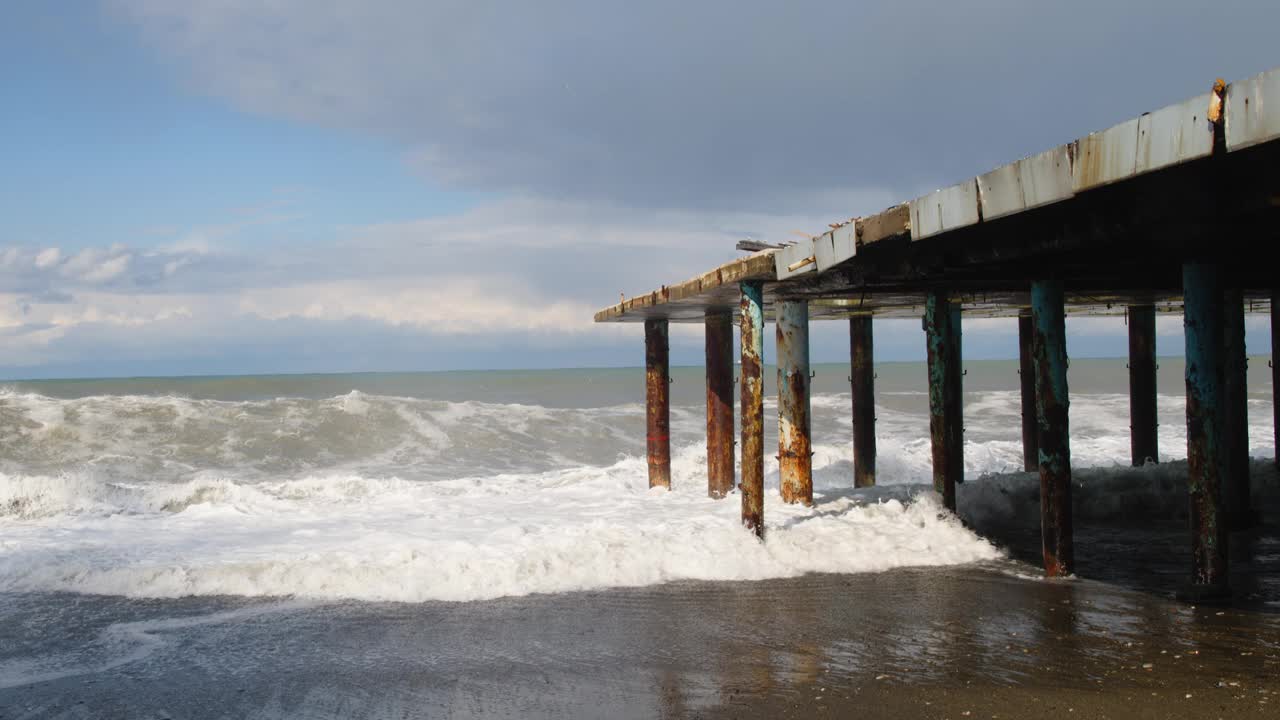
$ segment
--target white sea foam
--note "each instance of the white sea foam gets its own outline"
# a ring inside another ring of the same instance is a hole
[[[814,397],[815,507],[784,506],[776,494],[777,462],[767,456],[766,542],[760,543],[738,525],[738,498],[706,498],[702,408],[690,405],[672,409],[673,492],[647,489],[642,405],[579,409],[423,400],[351,393],[323,400],[281,399],[234,403],[173,397],[107,396],[66,400],[0,392],[0,590],[53,590],[149,597],[220,594],[407,601],[476,599],[699,579],[750,580],[817,572],[870,572],[905,566],[966,563],[997,558],[1001,552],[944,512],[927,486],[931,478],[927,415],[895,407],[878,407],[878,489],[852,491],[847,393]],[[1099,519],[1130,517],[1134,509],[1186,507],[1178,463],[1128,470],[1127,398],[1119,395],[1072,396],[1072,447],[1081,513]],[[1021,471],[1017,393],[995,392],[967,396],[966,475],[960,494],[961,513],[1035,517],[1037,482]],[[1184,455],[1180,399],[1161,398],[1163,459]],[[1271,456],[1270,404],[1252,407],[1254,456]],[[1274,491],[1275,473],[1256,473]]]
[[[29,520],[9,520],[0,557],[0,589],[55,590],[154,597],[220,594],[385,600],[470,600],[520,594],[643,585],[682,579],[762,579],[816,571],[845,572],[877,571],[900,566],[962,563],[998,557],[998,551],[941,511],[933,494],[879,501],[848,492],[824,492],[811,509],[782,505],[775,494],[769,496],[768,542],[760,543],[738,525],[736,497],[714,502],[690,481],[671,493],[646,488],[644,461],[631,458],[607,467],[426,482],[335,476],[243,485],[215,479],[165,487],[112,488],[94,493],[92,479],[62,478],[41,512],[66,514],[28,513]],[[700,451],[691,447],[678,453],[679,475],[689,475]],[[12,487],[15,479],[5,476],[2,487]]]

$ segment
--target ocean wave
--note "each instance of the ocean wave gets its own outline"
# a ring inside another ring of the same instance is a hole
[[[819,491],[814,508],[782,505],[774,489],[769,496],[768,541],[762,544],[739,526],[737,498],[714,501],[705,496],[705,484],[680,479],[674,492],[648,489],[644,460],[628,458],[606,467],[426,483],[353,477],[321,477],[246,485],[221,480],[166,488],[114,488],[78,505],[92,512],[71,516],[32,515],[10,524],[0,548],[0,589],[66,591],[148,597],[222,594],[395,601],[472,600],[511,595],[652,584],[683,579],[745,580],[792,576],[808,572],[867,572],[909,565],[953,564],[996,558],[1000,552],[942,511],[934,494],[913,489],[895,497],[861,496],[851,491]],[[688,447],[677,455],[684,466],[697,452]],[[85,494],[73,484],[53,496]],[[132,512],[100,514],[114,503]]]
[[[673,492],[648,489],[641,404],[582,409],[431,400],[352,393],[316,400],[293,398],[229,402],[162,396],[104,396],[65,400],[0,391],[0,590],[52,590],[148,597],[219,594],[365,600],[464,600],[699,579],[758,579],[812,572],[870,572],[911,565],[966,563],[997,558],[1001,552],[942,511],[932,493],[928,417],[905,406],[878,407],[878,488],[853,491],[847,393],[814,398],[814,508],[784,505],[777,494],[777,460],[766,452],[767,542],[760,543],[738,525],[738,499],[712,500],[707,497],[703,408],[683,405],[672,409]],[[1185,462],[1128,469],[1127,397],[1114,394],[1073,396],[1071,426],[1077,519],[1113,523],[1186,511]],[[965,482],[958,491],[962,517],[1009,518],[1035,523],[1039,482],[1022,468],[1017,392],[980,393],[966,408]],[[1186,453],[1178,399],[1160,398],[1162,460]],[[1269,403],[1251,404],[1253,456],[1272,455]],[[1254,463],[1258,492],[1277,492],[1271,463]],[[777,415],[766,414],[768,441]]]

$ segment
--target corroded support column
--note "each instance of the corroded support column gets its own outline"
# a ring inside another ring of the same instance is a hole
[[[1019,367],[1021,402],[1021,421],[1024,468],[1026,472],[1038,471],[1038,447],[1035,390],[1035,378],[1032,351],[1033,323],[1030,312],[1020,313],[1018,318],[1019,340]]]
[[[809,329],[808,304],[804,301],[779,301],[776,312],[777,370],[779,434],[779,457],[780,493],[784,502],[812,505],[812,460],[810,388]]]
[[[1224,374],[1223,378],[1224,406],[1224,502],[1231,531],[1252,526],[1252,506],[1250,493],[1247,395],[1247,359],[1245,345],[1244,299],[1241,287],[1229,287],[1224,292],[1223,302],[1224,316]]]
[[[1151,305],[1135,305],[1128,308],[1129,380],[1131,445],[1131,461],[1133,466],[1143,466],[1147,460],[1158,462],[1157,421],[1157,383],[1155,317],[1155,308]]]
[[[876,452],[874,383],[873,320],[871,315],[850,316],[851,382],[852,397],[854,487],[867,487],[875,485],[876,469]]]
[[[647,448],[649,487],[670,487],[670,394],[668,320],[664,319],[645,319]]]
[[[1273,431],[1274,435],[1273,446],[1276,450],[1275,459],[1276,463],[1280,466],[1280,306],[1280,291],[1272,290],[1270,301],[1271,335],[1271,365],[1273,385]]]
[[[740,318],[741,372],[741,473],[740,486],[742,523],[760,537],[764,536],[763,511],[763,391],[762,368],[763,342],[763,283],[759,281],[741,282]]]
[[[732,314],[725,312],[707,313],[705,320],[705,360],[706,374],[708,495],[714,498],[722,498],[734,488],[734,427]]]
[[[1222,407],[1224,319],[1221,271],[1215,264],[1187,263],[1183,268],[1188,477],[1192,542],[1192,579],[1180,596],[1194,603],[1229,598],[1227,530],[1224,515],[1222,484],[1224,469]]]
[[[1032,283],[1031,294],[1033,329],[1032,349],[1035,380],[1043,559],[1046,574],[1051,577],[1068,575],[1074,570],[1074,558],[1069,441],[1067,370],[1063,285],[1059,280],[1039,280]]]
[[[955,484],[962,481],[963,469],[963,443],[959,307],[951,307],[946,291],[934,290],[928,293],[924,322],[926,334],[929,382],[930,428],[934,486],[948,509],[955,511]]]

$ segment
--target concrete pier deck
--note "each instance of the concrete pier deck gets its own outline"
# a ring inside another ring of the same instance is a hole
[[[765,282],[765,313],[771,318],[777,296],[809,300],[810,319],[837,319],[865,313],[890,317],[920,317],[928,290],[941,286],[972,316],[1008,316],[1030,307],[1028,276],[1051,271],[1064,280],[1068,313],[1122,314],[1127,304],[1155,304],[1158,313],[1181,310],[1181,261],[1193,256],[1220,262],[1244,290],[1250,311],[1267,312],[1275,269],[1262,249],[1280,234],[1280,72],[1280,67],[1129,120],[869,216],[842,220],[802,242],[732,260],[691,279],[669,284],[598,311],[597,322],[635,322],[658,317],[675,322],[701,322],[708,311],[737,309],[741,280]]]

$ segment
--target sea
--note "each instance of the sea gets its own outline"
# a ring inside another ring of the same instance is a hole
[[[673,707],[663,668],[716,665],[697,659],[706,642],[695,643],[684,660],[676,648],[755,602],[787,604],[796,587],[823,600],[877,584],[917,609],[922,629],[941,603],[987,607],[972,582],[993,583],[995,598],[1047,592],[1035,566],[1038,482],[1022,468],[1017,362],[968,361],[964,378],[965,474],[957,516],[944,512],[932,491],[925,364],[877,364],[877,488],[853,490],[848,364],[816,364],[812,400],[815,506],[784,505],[777,494],[777,460],[766,453],[765,543],[740,528],[738,496],[711,500],[706,492],[705,381],[701,367],[672,368],[672,490],[647,487],[642,368],[11,381],[0,388],[0,717],[322,717],[649,716]],[[1130,468],[1126,361],[1073,358],[1070,367],[1070,448],[1078,526],[1102,528],[1082,540],[1127,556],[1185,542],[1185,415],[1182,359],[1161,358],[1159,372],[1159,465]],[[1260,504],[1276,497],[1272,389],[1266,358],[1250,359],[1248,445]],[[1163,603],[1190,562],[1180,549],[1174,559],[1118,565],[1100,556],[1077,583],[1112,582]],[[689,670],[677,712],[724,702],[725,683]],[[1258,614],[1280,613],[1280,577],[1267,570],[1244,596]],[[774,441],[777,424],[774,369],[766,375],[766,448]],[[1280,555],[1275,537],[1262,537],[1253,559],[1270,567]],[[684,615],[685,630],[662,625]]]

